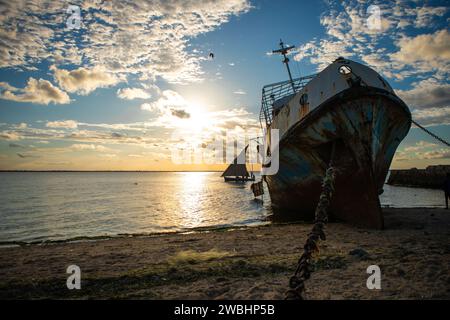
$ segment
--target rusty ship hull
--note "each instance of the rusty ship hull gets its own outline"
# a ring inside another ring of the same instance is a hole
[[[383,219],[379,199],[394,154],[399,144],[409,131],[411,124],[411,115],[407,106],[394,94],[386,90],[373,87],[354,86],[337,94],[320,105],[287,130],[279,141],[279,169],[277,174],[265,176],[274,210],[274,217],[294,218],[300,220],[312,220],[321,191],[321,182],[331,157],[333,145],[335,149],[333,159],[336,176],[335,181],[335,191],[330,206],[330,215],[358,226],[373,228],[383,228]]]

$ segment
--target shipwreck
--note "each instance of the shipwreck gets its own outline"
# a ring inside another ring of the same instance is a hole
[[[263,175],[263,179],[267,184],[275,216],[294,215],[297,220],[313,220],[315,211],[321,191],[321,183],[331,158],[333,158],[335,174],[335,192],[331,200],[329,208],[331,216],[358,226],[373,228],[383,228],[383,218],[379,198],[392,160],[398,146],[407,134],[411,126],[411,114],[409,108],[397,95],[385,79],[368,66],[340,57],[316,75],[293,79],[289,67],[288,51],[294,47],[287,47],[280,41],[280,49],[273,51],[283,55],[289,76],[289,80],[264,86],[262,90],[262,99],[260,117],[261,125],[266,131],[267,150],[264,166],[270,166],[270,151],[275,143],[279,153],[279,168],[277,174]],[[278,129],[279,140],[271,139],[270,129]]]

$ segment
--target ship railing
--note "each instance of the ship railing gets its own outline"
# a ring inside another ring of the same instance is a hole
[[[271,84],[264,86],[262,90],[262,99],[261,104],[260,117],[259,115],[261,127],[265,121],[266,126],[270,126],[272,122],[273,116],[273,106],[274,102],[280,99],[289,95],[294,94],[301,90],[315,75],[311,75],[303,77],[297,78],[292,80],[292,82],[289,80]]]

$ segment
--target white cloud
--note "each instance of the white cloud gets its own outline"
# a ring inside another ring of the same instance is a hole
[[[101,145],[89,144],[74,144],[70,147],[72,150],[79,151],[86,151],[84,150],[92,151],[105,152],[110,150],[110,149]]]
[[[235,91],[234,90],[234,94],[242,95],[246,95],[246,92],[240,89]]]
[[[426,27],[430,25],[436,17],[441,17],[446,13],[447,9],[446,7],[433,7],[423,6],[425,7],[420,7],[416,10],[411,13],[415,13],[416,17],[415,22],[415,26],[419,28]]]
[[[143,79],[155,80],[158,76],[170,82],[176,83],[200,80],[202,75],[200,63],[205,58],[198,52],[189,47],[189,40],[201,34],[212,31],[228,21],[231,16],[242,14],[251,9],[249,0],[188,1],[184,0],[117,0],[109,1],[87,0],[79,3],[83,14],[82,30],[65,30],[67,2],[44,0],[19,0],[3,2],[0,9],[0,67],[16,67],[29,70],[35,64],[44,60],[54,61],[57,65],[70,63],[87,68],[101,68],[117,75],[136,75]],[[87,69],[81,69],[78,74],[67,74],[63,71],[62,87],[68,91],[86,94],[98,87],[108,86],[115,82],[110,77],[98,78],[82,81],[75,76],[84,77],[83,72]],[[79,82],[87,82],[91,85],[84,85]]]
[[[107,153],[108,154],[103,154],[99,155],[102,157],[109,158],[115,158],[118,156],[115,154]]]
[[[22,137],[17,133],[13,131],[4,131],[0,132],[0,139],[9,140],[20,140]]]
[[[166,113],[171,110],[169,109],[186,107],[187,103],[185,99],[180,94],[175,91],[171,90],[164,90],[161,95],[156,101],[149,103],[145,103],[141,105],[141,109],[149,111],[155,111],[159,113]]]
[[[404,148],[404,151],[407,152],[415,152],[423,150],[429,148],[434,148],[438,146],[437,144],[424,141],[418,141],[415,145]]]
[[[144,90],[140,88],[120,88],[122,89],[118,89],[117,94],[118,97],[122,99],[130,100],[139,99],[147,99],[151,98],[151,97],[150,93],[149,93]]]
[[[412,111],[412,115],[415,120],[419,123],[424,126],[441,125],[450,124],[450,107],[435,107],[437,108],[417,109]]]
[[[98,88],[108,87],[117,84],[121,80],[116,76],[99,68],[95,68],[89,69],[81,67],[77,69],[69,71],[63,69],[59,69],[55,66],[51,66],[50,68],[54,73],[55,79],[60,86],[67,91],[73,93],[78,93],[82,95],[86,95]]]
[[[441,107],[450,106],[450,84],[446,83],[441,83],[433,78],[430,78],[417,82],[413,84],[413,88],[409,90],[396,90],[396,92],[410,107],[419,108],[424,108]]]
[[[65,128],[74,129],[78,127],[78,123],[76,121],[72,120],[64,120],[62,121],[51,121],[46,123],[46,127],[53,128]]]
[[[49,103],[60,104],[66,104],[70,102],[70,99],[66,92],[63,91],[48,81],[43,79],[35,79],[30,77],[25,87],[26,88],[16,88],[5,83],[0,83],[0,98],[2,99],[20,102],[28,102],[38,104],[43,104],[48,105]]]
[[[421,34],[414,37],[404,37],[399,40],[397,44],[400,50],[391,55],[391,58],[395,61],[405,64],[412,64],[416,62],[424,62],[429,65],[427,69],[440,68],[444,67],[449,69],[450,53],[450,34],[448,30],[444,29],[431,34]]]
[[[140,109],[143,110],[147,111],[151,111],[153,110],[152,108],[152,104],[148,103],[143,103],[142,105],[141,103]]]
[[[417,158],[422,159],[450,159],[450,150],[448,149],[440,149],[438,150],[430,151],[421,153],[417,153]]]
[[[413,119],[417,120],[422,125],[429,126],[443,124],[450,124],[450,84],[442,82],[433,77],[432,77],[419,81],[412,84],[412,88],[408,90],[396,90],[397,95],[405,101],[412,111]]]
[[[417,36],[417,32],[412,36],[408,36],[405,27],[418,27],[425,23],[428,29],[448,10],[443,7],[429,7],[424,5],[408,3],[400,0],[384,4],[378,4],[381,11],[381,29],[375,29],[368,28],[367,23],[370,14],[367,10],[370,3],[366,1],[349,0],[347,1],[329,1],[329,10],[322,15],[320,21],[324,27],[327,37],[313,40],[300,46],[294,54],[294,60],[307,60],[316,65],[318,70],[323,69],[335,59],[340,56],[362,61],[374,67],[386,77],[401,80],[411,76],[435,71],[438,67],[441,73],[449,71],[447,52],[449,48],[445,45],[448,41],[448,32],[445,28],[432,34],[428,31],[420,30],[429,34]],[[398,46],[400,50],[396,53],[389,52],[385,49],[389,44]]]

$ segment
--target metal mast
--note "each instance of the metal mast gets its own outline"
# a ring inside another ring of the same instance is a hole
[[[285,64],[287,69],[291,85],[294,93],[296,92],[295,88],[291,73],[289,65],[289,58],[287,57],[287,53],[294,48],[296,47],[294,46],[285,47],[283,42],[280,38],[280,49],[276,50],[273,50],[272,53],[278,53],[283,55],[284,59],[282,62]]]

